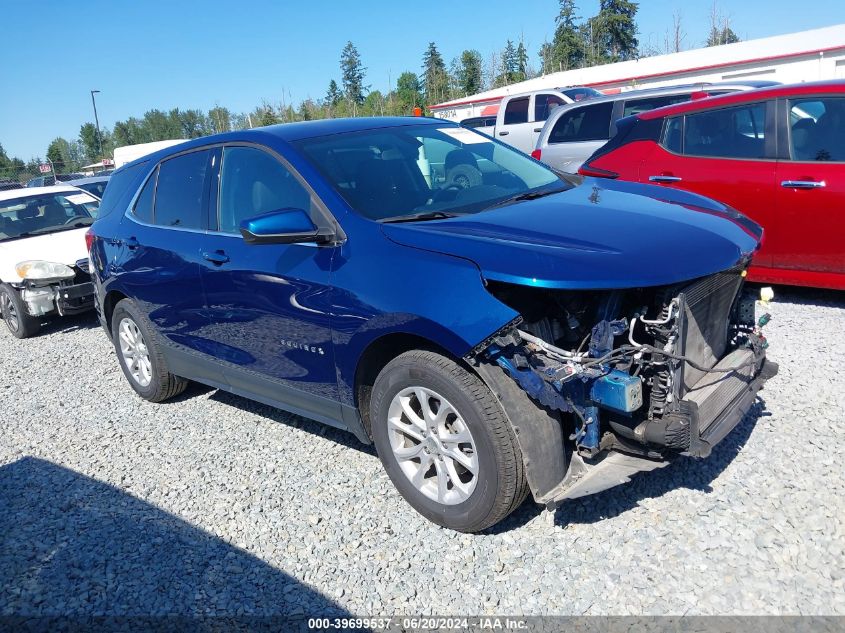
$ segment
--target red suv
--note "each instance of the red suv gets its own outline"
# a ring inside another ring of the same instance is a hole
[[[656,183],[666,187],[681,188],[722,201],[757,221],[765,228],[764,242],[748,272],[752,281],[845,289],[845,80],[763,88],[669,106],[623,119],[617,123],[617,135],[593,154],[579,171],[583,175]]]

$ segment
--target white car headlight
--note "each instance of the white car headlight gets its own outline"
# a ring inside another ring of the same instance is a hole
[[[64,264],[37,260],[29,260],[17,264],[15,268],[16,272],[22,279],[33,280],[59,280],[73,278],[75,275],[74,271],[68,266]]]

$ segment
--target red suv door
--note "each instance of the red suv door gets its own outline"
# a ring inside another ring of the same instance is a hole
[[[845,289],[845,167],[845,96],[810,96],[788,100],[785,108],[789,158],[777,162],[777,213],[784,237],[773,262],[779,276],[774,281]]]
[[[725,203],[764,226],[764,244],[756,255],[750,272],[753,278],[755,267],[770,267],[778,247],[775,204],[776,147],[774,129],[774,102],[764,101],[686,114],[668,119],[660,142],[639,167],[638,180],[695,192]]]

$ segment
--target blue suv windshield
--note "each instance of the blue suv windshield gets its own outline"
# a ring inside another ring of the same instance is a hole
[[[376,129],[300,140],[296,144],[347,203],[362,216],[379,221],[406,219],[433,219],[477,212],[529,194],[541,195],[563,190],[570,187],[546,167],[514,150],[472,130],[445,124],[441,127],[430,125],[418,125]]]

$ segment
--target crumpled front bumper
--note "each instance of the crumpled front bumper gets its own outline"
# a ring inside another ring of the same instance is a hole
[[[56,312],[61,315],[70,315],[90,311],[94,305],[94,285],[90,282],[77,283],[79,284],[36,286],[24,286],[21,290],[21,297],[30,316],[39,317],[46,316]]]
[[[95,294],[94,285],[91,281],[70,286],[61,287],[58,292],[56,301],[58,310],[61,314],[66,315],[79,313],[91,310],[94,306],[94,298]]]
[[[712,383],[682,403],[682,410],[689,418],[691,440],[689,449],[679,454],[696,457],[708,457],[715,446],[727,436],[753,407],[757,394],[766,381],[778,373],[778,365],[763,358],[759,367],[747,379],[741,379],[742,385],[739,389],[734,381],[723,378],[717,383]],[[576,453],[572,453],[565,477],[559,484],[535,500],[551,509],[560,505],[563,501],[597,493],[629,481],[634,474],[664,467],[673,461],[670,453],[660,460],[610,450],[598,460],[585,461]],[[737,359],[729,356],[722,361],[732,367]],[[722,407],[715,411],[714,406]]]

